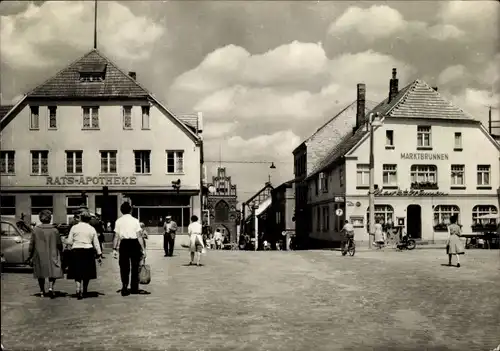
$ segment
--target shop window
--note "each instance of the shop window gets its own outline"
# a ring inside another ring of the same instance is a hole
[[[375,221],[377,221],[378,220],[381,224],[390,222],[394,223],[393,217],[394,215],[394,210],[392,206],[388,205],[375,205]],[[367,210],[367,223],[369,223],[369,207]]]
[[[458,206],[454,205],[437,205],[434,209],[434,221],[433,225],[435,231],[447,231],[447,228],[450,223],[450,217],[453,215],[458,215],[458,223],[460,223],[460,210]]]
[[[438,189],[437,178],[437,167],[434,165],[411,165],[411,189],[422,189],[426,190],[433,189]]]
[[[489,230],[493,231],[497,229],[498,217],[498,210],[496,206],[492,205],[477,205],[473,207],[472,214],[472,224],[473,230]]]
[[[0,196],[0,215],[3,217],[11,218],[15,218],[16,212],[16,200],[15,196],[11,195],[3,195],[5,196]]]
[[[358,164],[357,167],[357,186],[369,186],[369,165],[367,164]]]
[[[81,206],[88,206],[88,199],[89,198],[85,197],[85,202],[82,197],[83,196],[67,196],[66,199],[66,219],[68,224],[69,224],[74,216],[75,212],[80,209]]]
[[[417,126],[417,146],[419,147],[430,148],[431,146],[431,127],[429,126]]]
[[[43,210],[48,210],[52,212],[53,214],[53,196],[49,195],[34,195],[36,196],[31,196],[31,223],[35,223],[40,224],[39,217],[38,218],[39,213]],[[52,219],[53,221],[53,217],[52,215]]]

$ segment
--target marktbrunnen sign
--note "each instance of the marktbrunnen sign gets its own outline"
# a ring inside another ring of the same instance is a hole
[[[424,153],[418,152],[416,153],[401,153],[401,159],[412,160],[447,160],[449,159],[448,154],[444,153]]]
[[[104,186],[109,185],[136,185],[137,178],[133,176],[131,177],[109,176],[97,176],[93,177],[87,176],[64,176],[60,177],[46,177],[46,185],[62,185],[60,186],[73,185],[85,186],[92,185],[100,185]]]

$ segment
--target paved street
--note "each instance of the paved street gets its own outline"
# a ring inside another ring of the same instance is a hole
[[[187,267],[188,251],[178,249],[174,258],[164,258],[162,250],[152,249],[147,253],[153,270],[153,283],[145,287],[152,295],[122,297],[115,291],[120,287],[117,262],[109,254],[99,272],[99,279],[91,283],[90,289],[103,295],[79,301],[69,296],[52,300],[33,296],[38,291],[36,281],[28,273],[12,272],[2,274],[2,341],[8,350],[231,350],[440,350],[491,350],[500,343],[500,251],[477,250],[468,252],[462,259],[462,268],[442,266],[448,261],[441,250],[417,250],[409,252],[361,252],[354,257],[342,257],[338,251],[266,252],[211,251],[204,258],[204,267]],[[73,294],[74,286],[71,281],[64,280],[57,283],[56,290]]]

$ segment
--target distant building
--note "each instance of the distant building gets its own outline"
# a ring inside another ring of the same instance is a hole
[[[297,241],[298,245],[302,247],[307,247],[308,236],[312,229],[311,224],[311,213],[308,204],[311,195],[308,192],[308,186],[305,179],[313,173],[328,154],[332,147],[340,143],[346,135],[351,135],[353,130],[364,121],[366,113],[377,105],[376,103],[366,100],[364,84],[358,84],[357,99],[337,114],[323,125],[317,131],[298,146],[293,152],[294,157],[295,191],[295,209]]]
[[[272,200],[269,212],[270,221],[268,222],[269,226],[265,231],[270,233],[269,239],[273,243],[278,242],[285,239],[284,233],[287,232],[293,236],[295,233],[295,190],[294,188],[295,184],[293,180],[284,183],[278,186],[271,191]]]
[[[269,214],[272,201],[272,190],[274,189],[270,182],[267,182],[259,191],[242,204],[242,208],[243,232],[253,237],[255,233],[255,215],[258,219],[258,234],[262,233],[266,234],[266,229],[270,227],[269,221],[274,221],[274,218],[270,218]]]
[[[470,233],[496,229],[499,205],[500,163],[500,147],[481,124],[463,111],[446,100],[433,88],[421,80],[416,80],[399,91],[395,69],[390,84],[389,97],[370,111],[380,115],[382,125],[374,127],[373,141],[375,160],[375,219],[382,223],[390,222],[403,227],[406,232],[418,240],[437,242],[447,240],[447,226],[451,215],[457,214],[464,233]],[[369,197],[369,172],[370,134],[366,125],[362,124],[333,147],[317,169],[307,177],[309,199],[307,204],[312,215],[309,225],[311,238],[328,242],[338,242],[344,219],[349,219],[355,226],[355,241],[368,241]],[[494,215],[489,219],[480,219],[486,215]]]
[[[93,49],[28,93],[13,107],[0,109],[1,144],[0,159],[2,215],[7,214],[20,218],[22,214],[34,221],[38,221],[38,213],[43,209],[52,210],[54,222],[68,222],[83,200],[92,212],[101,212],[106,221],[114,222],[119,215],[119,207],[125,200],[132,201],[136,216],[148,226],[157,228],[166,214],[170,214],[178,224],[181,232],[186,229],[192,214],[201,215],[201,126],[198,120],[183,121],[173,114],[139,83],[135,72],[125,73],[99,51]]]
[[[237,238],[237,225],[240,218],[240,214],[236,207],[237,203],[237,186],[232,184],[231,177],[226,174],[226,168],[222,167],[217,167],[217,175],[212,177],[212,183],[207,185],[208,189],[206,207],[209,214],[208,224],[209,224],[213,232],[218,229],[232,242],[236,242]]]

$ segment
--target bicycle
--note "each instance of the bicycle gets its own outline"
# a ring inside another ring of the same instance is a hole
[[[344,245],[342,249],[342,255],[345,256],[346,256],[348,252],[350,256],[354,256],[355,252],[355,243],[352,237],[350,237],[346,240],[348,240],[347,244],[348,245]],[[347,246],[347,250],[346,247],[346,246]]]

